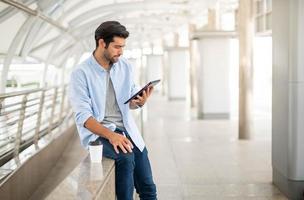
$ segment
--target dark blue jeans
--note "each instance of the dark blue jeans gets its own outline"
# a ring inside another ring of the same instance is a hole
[[[121,150],[119,154],[117,154],[112,146],[106,138],[100,138],[103,144],[103,156],[115,160],[115,185],[117,200],[133,200],[134,185],[141,200],[157,200],[156,187],[153,181],[152,172],[148,156],[148,153],[146,147],[142,152],[136,147],[131,139],[125,131],[125,133],[128,138],[133,144],[134,148],[132,149],[133,153],[123,153]],[[122,134],[121,132],[116,130],[115,132]]]

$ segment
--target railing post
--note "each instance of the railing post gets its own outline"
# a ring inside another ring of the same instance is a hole
[[[65,120],[65,126],[66,128],[69,127],[70,123],[70,116],[69,118],[70,113],[68,110],[66,114],[67,118]],[[69,106],[69,101],[67,104],[68,109],[70,105]]]
[[[65,103],[66,92],[66,88],[64,85],[62,93],[62,98],[60,112],[60,120],[62,120],[63,116],[64,109]]]
[[[28,94],[25,94],[22,100],[20,112],[19,117],[18,126],[16,134],[15,142],[14,157],[16,158],[19,154],[20,145],[21,145],[23,125],[25,117],[25,112],[26,108],[27,98]]]
[[[45,90],[42,90],[42,92],[40,98],[39,105],[39,109],[37,115],[37,122],[35,131],[34,140],[35,148],[37,149],[39,148],[38,143],[39,138],[39,134],[41,123],[41,118],[44,104],[45,94]]]
[[[0,115],[1,115],[3,104],[2,106],[2,102],[5,100],[1,98],[0,101]]]
[[[5,124],[5,122],[1,122],[3,120],[1,119],[4,119],[7,117],[5,116],[2,117],[1,115],[3,106],[4,99],[2,98],[0,98],[0,119],[1,121],[0,120],[0,125],[2,125],[2,123]],[[5,130],[0,130],[0,141],[5,140],[6,137],[5,134],[7,130],[6,129],[6,127],[4,127]]]
[[[66,88],[64,85],[62,88],[62,95],[60,108],[59,121],[62,122],[63,118],[64,118],[63,116],[65,101],[66,92]],[[61,132],[63,124],[62,123],[59,125],[59,128],[60,132]]]
[[[56,87],[54,93],[53,99],[52,101],[51,116],[50,114],[49,124],[48,128],[47,135],[51,136],[51,132],[53,124],[53,119],[56,106],[56,102],[58,93],[58,87]]]

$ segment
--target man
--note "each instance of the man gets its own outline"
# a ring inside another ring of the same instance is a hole
[[[130,109],[135,109],[144,105],[154,88],[148,88],[141,96],[127,104],[123,103],[138,91],[132,79],[133,74],[131,65],[125,59],[121,57],[125,45],[125,41],[129,34],[125,27],[118,22],[114,21],[108,21],[103,23],[96,29],[95,34],[96,48],[92,55],[82,63],[72,72],[69,90],[70,96],[70,100],[75,116],[78,131],[82,145],[87,148],[89,142],[99,140],[103,143],[103,156],[110,158],[115,160],[116,195],[118,200],[129,200],[133,198],[134,185],[141,200],[156,200],[156,187],[153,181],[152,173],[145,145],[142,137],[131,114]]]

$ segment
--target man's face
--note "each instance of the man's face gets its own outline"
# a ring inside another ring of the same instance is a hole
[[[110,42],[107,48],[104,49],[104,57],[109,61],[113,63],[117,62],[119,58],[123,53],[123,49],[125,45],[125,39],[121,37],[116,37],[116,35],[113,39],[113,42]]]

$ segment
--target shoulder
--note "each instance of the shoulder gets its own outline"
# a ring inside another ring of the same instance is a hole
[[[72,70],[71,75],[71,79],[81,79],[85,78],[88,73],[89,73],[88,65],[85,61],[81,63],[75,66],[76,67]]]
[[[71,74],[72,79],[73,78],[84,76],[85,72],[85,70],[80,66],[82,65],[77,65],[73,70]]]
[[[94,69],[93,71],[92,62],[92,56],[90,56],[84,60],[80,63],[75,66],[72,72],[72,74],[77,75],[88,75],[89,73],[93,73]]]

